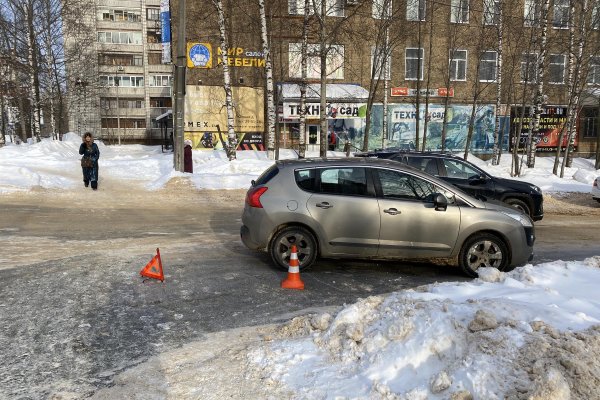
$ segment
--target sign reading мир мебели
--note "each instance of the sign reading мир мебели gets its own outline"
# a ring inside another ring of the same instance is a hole
[[[211,68],[216,64],[217,66],[223,64],[223,53],[220,47],[216,46],[216,55],[214,54],[213,47],[208,43],[202,43],[194,42],[187,44],[187,64],[188,68]],[[232,47],[227,49],[227,65],[233,67],[244,67],[265,68],[265,60],[261,51],[250,50],[240,47]]]

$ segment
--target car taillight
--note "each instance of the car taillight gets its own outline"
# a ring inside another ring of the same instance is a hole
[[[246,198],[246,204],[247,204],[251,207],[259,208],[263,208],[262,203],[261,205],[260,199],[261,195],[267,191],[269,189],[266,187],[259,187],[255,188],[251,188],[247,193]]]

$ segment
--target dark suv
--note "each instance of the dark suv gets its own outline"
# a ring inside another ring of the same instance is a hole
[[[515,180],[496,177],[490,175],[473,164],[459,157],[447,153],[425,152],[401,152],[384,150],[365,153],[357,153],[356,156],[382,158],[401,162],[439,178],[458,187],[477,198],[485,200],[490,199],[498,200],[520,210],[531,217],[535,222],[543,219],[543,198],[541,189],[533,184]]]

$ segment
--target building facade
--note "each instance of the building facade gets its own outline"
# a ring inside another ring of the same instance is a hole
[[[165,116],[172,107],[172,83],[173,67],[171,63],[163,63],[161,37],[160,0],[97,0],[88,2],[86,7],[80,11],[85,15],[78,19],[79,26],[66,20],[65,39],[66,48],[71,60],[67,69],[70,104],[69,130],[80,133],[91,130],[98,137],[110,143],[130,142],[155,143],[163,141],[170,130],[161,129],[161,116]]]
[[[321,55],[325,53],[327,77],[329,131],[336,133],[336,147],[348,142],[362,148],[368,112],[370,119],[370,147],[410,145],[418,139],[420,147],[432,149],[464,150],[469,125],[474,126],[471,149],[477,153],[491,153],[496,116],[500,116],[500,127],[504,149],[524,141],[516,135],[517,126],[525,139],[530,128],[539,80],[539,59],[544,56],[543,92],[544,97],[538,142],[540,152],[550,152],[557,147],[557,137],[565,120],[569,101],[569,53],[577,54],[576,45],[569,44],[572,31],[577,45],[584,26],[583,62],[579,63],[582,93],[588,93],[577,126],[576,149],[582,155],[589,155],[596,150],[598,133],[598,96],[594,89],[600,85],[599,16],[599,0],[589,1],[587,11],[560,1],[552,2],[547,13],[548,26],[546,44],[542,46],[542,2],[535,0],[484,0],[436,2],[425,0],[326,0],[326,18],[319,18],[319,11],[310,10],[307,24],[309,103],[306,131],[300,133],[297,113],[299,102],[296,86],[301,82],[301,48],[304,20],[304,0],[277,0],[267,3],[267,16],[274,75],[277,87],[278,122],[277,127],[279,144],[295,146],[300,135],[304,135],[306,143],[318,145],[322,137],[315,106],[320,94]],[[230,72],[234,86],[264,87],[264,64],[250,62],[261,50],[258,8],[252,4],[224,1]],[[187,1],[186,41],[202,43],[212,49],[212,66],[188,69],[186,85],[223,86],[223,76],[219,52],[219,32],[216,9],[211,2],[191,2]],[[177,0],[172,0],[171,7],[175,32],[177,23]],[[499,69],[502,73],[500,99],[498,103]],[[356,93],[348,98],[337,95],[347,92]],[[444,117],[448,123],[443,133]],[[353,87],[363,88],[359,94]]]

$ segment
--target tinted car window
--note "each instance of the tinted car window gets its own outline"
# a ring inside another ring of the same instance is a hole
[[[446,173],[449,178],[460,178],[467,179],[471,177],[477,177],[481,175],[480,171],[473,168],[467,164],[457,160],[443,159],[443,162],[446,169]]]
[[[433,202],[433,193],[444,193],[446,197],[450,197],[449,202],[453,202],[453,197],[452,193],[446,193],[443,189],[438,187],[432,183],[414,176],[396,171],[379,169],[378,172],[383,198],[396,198],[414,200],[418,201]]]
[[[295,171],[295,179],[298,186],[302,189],[310,192],[314,191],[315,183],[316,169],[308,169],[306,170],[299,170]]]
[[[278,165],[273,165],[270,167],[260,175],[258,179],[256,180],[255,185],[261,185],[265,184],[278,174],[279,170],[277,166]]]
[[[367,185],[365,169],[363,168],[336,168],[320,169],[320,193],[340,194],[361,195],[367,195]]]

